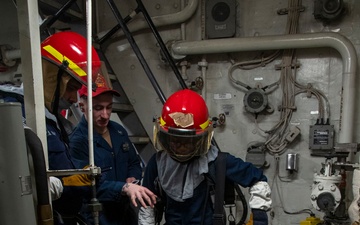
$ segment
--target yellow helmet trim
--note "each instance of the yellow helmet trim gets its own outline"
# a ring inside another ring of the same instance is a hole
[[[164,118],[160,117],[160,124],[163,128],[166,123],[163,119]]]
[[[203,130],[207,128],[209,125],[209,120],[208,120],[202,124],[200,124],[200,126]]]
[[[77,73],[78,76],[86,76],[87,74],[84,70],[79,67],[78,65],[68,58],[62,54],[60,52],[50,45],[46,45],[48,46],[44,46],[43,49],[47,51],[49,53],[60,62],[63,62],[65,59],[69,64],[68,68],[69,67],[72,70]]]

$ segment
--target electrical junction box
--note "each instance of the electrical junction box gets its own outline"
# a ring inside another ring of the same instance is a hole
[[[312,150],[329,150],[333,149],[334,145],[334,126],[332,125],[325,125],[318,124],[310,126],[309,139],[309,148]]]
[[[205,13],[205,29],[206,37],[210,39],[213,38],[219,38],[234,37],[236,29],[235,23],[236,19],[236,0],[206,0]]]

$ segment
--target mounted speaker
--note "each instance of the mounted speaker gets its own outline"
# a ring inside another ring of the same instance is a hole
[[[236,29],[235,23],[236,19],[236,0],[206,0],[205,14],[206,20],[205,19],[206,27],[206,37],[210,39],[213,38],[217,38],[234,37]]]

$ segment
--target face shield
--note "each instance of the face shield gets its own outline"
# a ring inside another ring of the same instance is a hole
[[[87,85],[87,62],[79,62],[76,64],[69,64],[62,68],[55,62],[51,60],[43,58],[42,62],[43,70],[44,93],[45,97],[45,104],[48,109],[53,113],[55,109],[59,110],[68,109],[74,102],[68,102],[68,99],[64,99],[63,97],[66,91],[78,91],[71,88],[68,90],[68,85],[71,78],[75,79],[80,84]],[[92,88],[95,92],[96,88],[95,79],[101,74],[107,74],[106,68],[102,61],[98,61],[92,68],[92,73],[93,83]],[[57,98],[58,103],[55,102]]]
[[[92,69],[91,74],[92,72],[92,84],[90,85],[87,84],[88,64],[85,60],[84,62],[70,63],[67,68],[66,71],[68,73],[83,85],[91,87],[94,91],[96,90],[96,86],[95,81],[99,74],[104,74],[106,73],[106,69],[104,63],[100,61],[96,61],[96,62],[93,61],[91,69]]]
[[[154,128],[154,140],[155,146],[157,150],[163,150],[167,152],[173,159],[179,162],[185,162],[195,157],[205,155],[208,151],[210,147],[213,134],[213,128],[211,125],[204,130],[189,129],[177,128],[173,128],[169,127],[167,130],[159,125],[159,123],[155,123]]]

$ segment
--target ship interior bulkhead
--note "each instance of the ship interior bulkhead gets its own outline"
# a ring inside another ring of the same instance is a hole
[[[271,190],[272,207],[267,213],[270,225],[352,225],[359,224],[360,186],[359,146],[360,138],[360,110],[359,66],[360,44],[360,0],[105,0],[2,0],[0,10],[0,84],[10,83],[23,89],[27,125],[33,132],[24,131],[20,107],[10,107],[0,101],[0,223],[4,225],[37,224],[42,196],[50,194],[41,192],[39,183],[34,175],[34,151],[28,150],[40,146],[44,155],[45,166],[43,176],[77,174],[85,171],[52,171],[47,168],[46,134],[43,85],[41,64],[40,43],[53,33],[68,30],[80,33],[94,46],[105,66],[106,76],[110,83],[122,96],[114,98],[112,119],[125,127],[145,166],[147,162],[156,151],[153,144],[153,132],[154,120],[160,115],[163,104],[170,95],[179,90],[188,88],[200,94],[207,103],[214,128],[213,140],[221,151],[228,152],[262,169],[267,177]],[[243,224],[249,220],[250,214],[247,204],[249,196],[248,189],[241,187],[242,196],[237,196],[235,204],[225,207],[228,224]],[[65,116],[75,125],[81,116],[78,104],[74,104]]]

